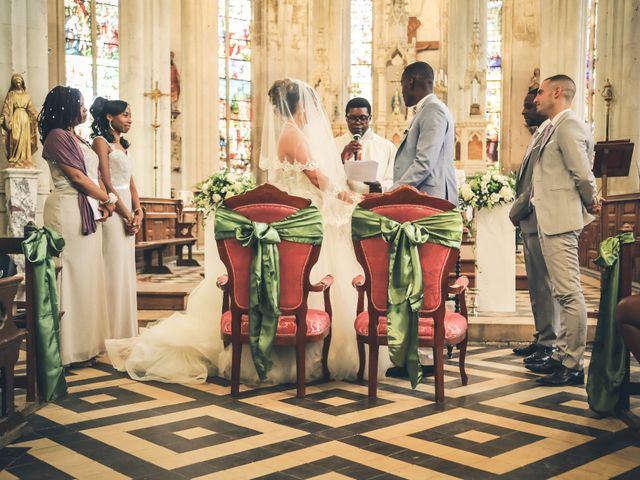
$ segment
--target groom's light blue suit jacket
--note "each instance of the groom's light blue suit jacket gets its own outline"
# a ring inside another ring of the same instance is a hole
[[[453,164],[455,136],[453,119],[447,107],[434,95],[430,95],[418,111],[406,131],[395,158],[394,175],[394,183],[393,188],[403,185],[410,185],[427,194],[448,200],[458,206],[458,194],[454,168]]]

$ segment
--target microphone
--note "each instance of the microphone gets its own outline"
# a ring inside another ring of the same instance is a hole
[[[353,132],[353,141],[359,142],[362,136],[362,130],[360,127]],[[359,159],[357,157],[357,152],[355,152],[354,155],[354,161]]]

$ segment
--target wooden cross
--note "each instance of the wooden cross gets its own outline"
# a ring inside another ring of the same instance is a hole
[[[159,165],[157,155],[158,155],[157,140],[158,142],[157,132],[160,125],[158,118],[159,99],[164,96],[170,96],[170,93],[163,93],[159,88],[159,82],[155,81],[155,88],[149,91],[144,93],[144,96],[150,98],[154,103],[154,116],[151,125],[154,131],[153,154],[154,162],[153,166],[154,172],[154,196],[158,197],[158,175]]]

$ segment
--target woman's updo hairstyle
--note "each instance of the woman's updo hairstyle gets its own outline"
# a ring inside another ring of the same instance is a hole
[[[271,102],[275,108],[280,114],[288,116],[295,114],[298,108],[300,100],[300,93],[298,84],[287,78],[285,79],[275,81],[268,93]]]
[[[38,116],[38,127],[40,134],[40,139],[43,144],[48,134],[55,128],[68,129],[76,125],[80,120],[81,115],[80,113],[81,107],[80,103],[81,93],[78,89],[59,85],[53,88],[47,95],[44,102],[43,107]]]
[[[113,143],[114,137],[107,115],[117,116],[125,112],[128,106],[127,102],[120,100],[108,100],[99,96],[94,101],[90,108],[90,113],[94,119],[91,125],[91,137],[94,138],[100,136],[106,139],[108,143]],[[121,134],[120,139],[120,143],[124,149],[129,148],[130,144]]]

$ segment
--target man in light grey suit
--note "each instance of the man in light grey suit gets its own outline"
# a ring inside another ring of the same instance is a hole
[[[453,163],[454,155],[454,140],[455,136],[453,120],[448,108],[433,93],[434,72],[431,66],[424,62],[415,62],[405,68],[401,80],[403,98],[407,107],[414,107],[415,115],[406,131],[395,158],[393,189],[401,185],[410,185],[427,194],[448,200],[456,205],[458,204],[458,194]]]
[[[593,146],[592,139],[585,125],[570,108],[576,89],[574,81],[566,75],[556,75],[543,80],[534,101],[537,111],[550,119],[550,123],[542,134],[540,158],[533,167],[533,185],[530,201],[535,207],[540,245],[552,286],[553,294],[560,304],[560,327],[557,333],[557,349],[546,362],[524,365],[533,372],[549,374],[536,380],[543,385],[559,386],[564,385],[580,385],[584,383],[583,356],[586,343],[587,321],[586,308],[580,282],[580,271],[578,257],[578,238],[584,226],[591,222],[600,209],[594,176],[592,172]]]
[[[552,287],[538,237],[536,212],[531,202],[533,168],[539,157],[543,133],[550,120],[545,116],[537,112],[534,100],[537,94],[537,87],[528,92],[525,98],[522,112],[527,128],[538,127],[533,134],[517,174],[516,191],[516,198],[510,210],[510,218],[514,226],[520,226],[520,234],[522,239],[528,282],[528,288],[536,330],[533,341],[529,346],[513,349],[515,354],[525,356],[524,364],[546,362],[554,349],[559,323],[559,306],[552,294]]]

